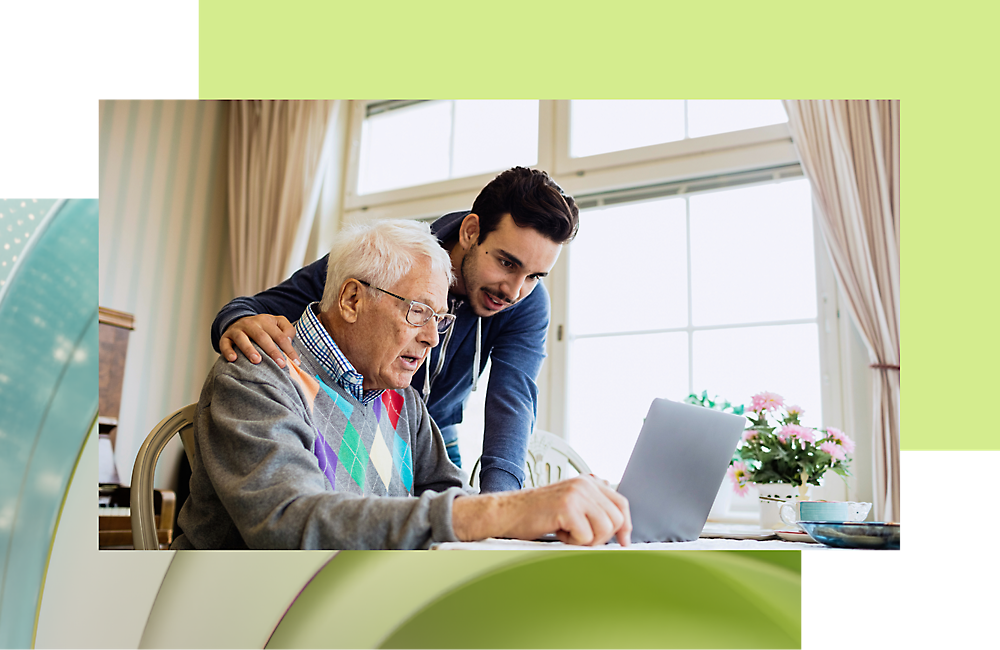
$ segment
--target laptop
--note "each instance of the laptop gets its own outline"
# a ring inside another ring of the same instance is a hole
[[[652,403],[617,491],[629,499],[633,527],[632,542],[690,541],[699,538],[746,423],[746,418],[694,405],[656,398]]]

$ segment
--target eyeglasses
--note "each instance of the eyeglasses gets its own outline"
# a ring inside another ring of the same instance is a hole
[[[437,313],[429,306],[423,303],[407,299],[372,285],[365,281],[358,279],[360,283],[370,288],[384,293],[408,304],[408,310],[406,316],[407,323],[416,327],[423,327],[433,318],[436,324],[438,334],[445,334],[455,321],[456,315],[449,313]]]

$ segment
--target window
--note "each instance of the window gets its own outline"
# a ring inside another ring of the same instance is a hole
[[[822,422],[815,263],[809,183],[802,178],[589,209],[582,211],[580,233],[568,250],[567,438],[598,474],[616,483],[620,479],[651,400],[658,396],[679,401],[692,392],[707,390],[737,403],[749,402],[750,395],[764,389],[780,392],[806,409],[811,421]]]
[[[468,207],[493,174],[517,163],[545,169],[581,205],[581,231],[545,280],[552,306],[547,358],[539,378],[538,426],[568,439],[598,475],[619,481],[652,398],[679,399],[704,389],[740,404],[762,389],[775,391],[806,409],[806,424],[840,426],[842,419],[841,353],[835,281],[813,223],[810,193],[789,135],[782,103],[768,100],[544,101],[467,102],[489,108],[475,128],[460,120],[465,102],[397,102],[381,113],[377,102],[355,102],[351,135],[356,184],[347,183],[345,220],[436,216]],[[469,470],[480,453],[487,377],[467,403],[460,435],[463,463]],[[360,180],[365,173],[376,173],[375,150],[385,159],[415,151],[396,174],[397,181]],[[377,137],[381,119],[408,119],[405,111],[424,112],[421,120]],[[816,498],[845,499],[838,480],[833,488],[824,487]],[[463,151],[460,140],[483,137]],[[525,133],[520,145],[511,144],[519,129]]]
[[[485,173],[498,172],[515,165],[530,166],[538,162],[538,101],[480,100],[451,100],[447,101],[380,102],[367,105],[365,117],[361,125],[357,194],[362,195]]]
[[[570,156],[575,158],[724,133],[787,122],[787,116],[780,101],[774,100],[575,100],[570,102]]]

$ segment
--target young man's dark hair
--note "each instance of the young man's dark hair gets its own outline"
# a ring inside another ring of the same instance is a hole
[[[515,167],[500,174],[481,191],[471,209],[479,218],[479,244],[484,241],[490,232],[496,229],[505,214],[511,214],[513,221],[520,227],[530,227],[558,244],[568,243],[576,236],[579,225],[579,211],[572,197],[568,196],[544,171]]]

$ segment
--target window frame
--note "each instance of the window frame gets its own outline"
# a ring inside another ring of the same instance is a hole
[[[582,201],[603,193],[625,190],[640,192],[662,184],[691,182],[800,164],[786,123],[576,158],[569,156],[570,110],[569,100],[539,100],[538,162],[534,167],[546,170],[566,192]],[[390,218],[435,218],[450,211],[469,209],[479,190],[495,176],[495,172],[363,195],[357,195],[361,126],[370,100],[351,101],[344,197],[344,223]],[[813,207],[821,384],[824,422],[813,424],[851,428],[847,416],[852,419],[852,388],[844,383],[845,327],[840,315],[842,300]],[[551,319],[546,346],[548,355],[538,379],[539,395],[537,426],[565,437],[567,350],[567,268],[573,245],[569,244],[544,282],[551,298]],[[818,498],[845,499],[846,492],[854,493],[855,479],[850,479],[845,491],[839,481],[827,481]],[[481,390],[470,399],[484,399],[486,390]]]
[[[821,399],[823,411],[823,422],[807,420],[807,424],[818,427],[833,426],[846,429],[845,390],[841,383],[843,325],[840,316],[842,298],[836,281],[832,263],[827,253],[814,202],[809,216],[812,220],[817,308],[815,319],[804,319],[712,325],[694,325],[689,317],[686,326],[665,328],[661,331],[684,332],[688,338],[688,382],[690,387],[693,371],[692,332],[774,325],[815,323],[817,327]],[[555,267],[548,278],[552,311],[548,343],[548,356],[544,370],[547,388],[539,391],[540,396],[549,395],[544,421],[541,402],[539,406],[539,426],[565,438],[569,407],[567,396],[569,357],[569,345],[573,340],[613,335],[639,335],[647,331],[572,335],[569,314],[568,270],[572,253],[572,244],[559,257]],[[821,487],[813,487],[813,499],[846,500],[856,489],[857,481],[853,476],[846,481],[832,480],[832,473]],[[713,521],[749,523],[758,513],[754,489],[750,495],[742,500],[735,497],[726,516]],[[794,178],[786,173],[771,180],[729,185],[718,190],[789,181]],[[679,193],[671,196],[691,196],[699,191],[686,192],[682,183]],[[692,393],[711,388],[691,386]],[[725,395],[729,399],[738,400],[750,397]],[[689,301],[691,288],[690,274],[687,279]],[[583,194],[580,199],[587,201],[591,198]]]
[[[347,171],[345,177],[344,212],[378,210],[381,214],[390,206],[400,204],[411,204],[424,210],[439,197],[463,197],[471,193],[473,197],[502,170],[444,180],[420,185],[364,194],[359,194],[357,190],[360,170],[361,140],[362,126],[367,114],[368,106],[383,100],[355,100],[351,102],[350,112]],[[547,135],[552,131],[552,113],[551,100],[539,100],[539,116],[538,161],[533,167],[545,169],[546,165],[551,166],[553,145],[552,138]]]
[[[766,126],[639,147],[579,157],[570,157],[570,138],[571,100],[560,100],[556,103],[555,128],[555,148],[554,173],[560,175],[578,174],[622,166],[708,154],[746,147],[756,147],[773,143],[790,142],[791,135],[786,123]],[[780,155],[780,148],[770,153]],[[758,148],[757,156],[763,151]]]

